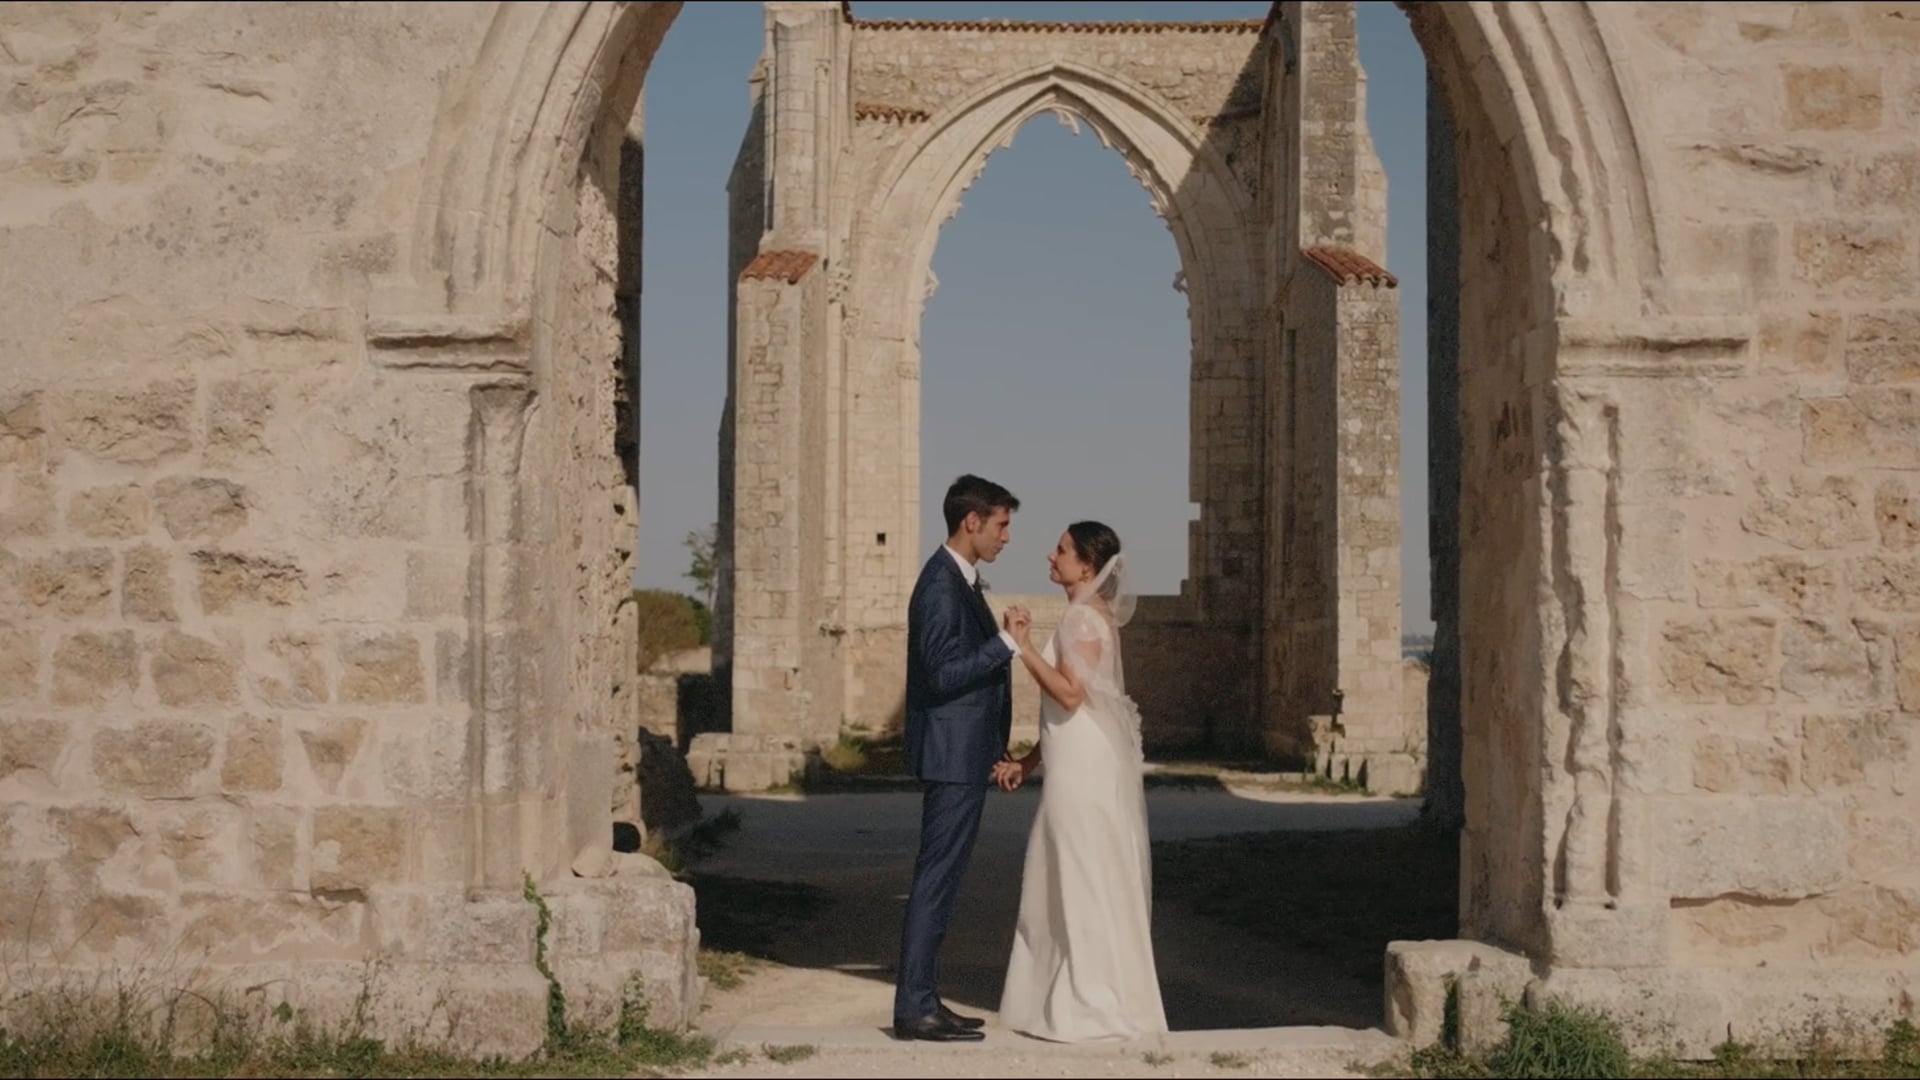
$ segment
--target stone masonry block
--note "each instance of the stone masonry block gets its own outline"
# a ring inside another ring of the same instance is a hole
[[[1419,1050],[1440,1042],[1449,996],[1454,994],[1462,1005],[1469,993],[1476,997],[1503,997],[1518,1002],[1533,974],[1526,958],[1494,946],[1472,941],[1394,941],[1387,946],[1385,986],[1386,1030]],[[1462,1023],[1461,1037],[1469,1050],[1497,1041],[1499,1036],[1476,1025],[1470,1033]]]

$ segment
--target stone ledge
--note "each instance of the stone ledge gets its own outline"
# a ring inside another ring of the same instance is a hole
[[[1755,330],[1752,318],[1700,318],[1622,321],[1566,318],[1558,321],[1557,371],[1563,376],[1582,375],[1645,377],[1742,374],[1747,368]]]
[[[524,313],[494,312],[472,315],[429,312],[415,314],[370,315],[364,331],[371,360],[379,366],[399,370],[435,370],[487,374],[530,375],[528,339],[531,325]]]
[[[1757,1048],[1761,1054],[1797,1055],[1818,1034],[1843,1055],[1878,1057],[1888,1027],[1911,1011],[1912,996],[1920,990],[1920,972],[1893,970],[1848,971],[1648,968],[1617,970],[1544,966],[1538,975],[1528,957],[1480,941],[1394,941],[1387,946],[1385,982],[1386,1030],[1420,1049],[1441,1040],[1449,993],[1455,995],[1457,1035],[1463,1052],[1483,1052],[1505,1037],[1503,1010],[1510,1003],[1537,1010],[1552,1002],[1601,1013],[1616,1023],[1629,1050],[1637,1055],[1670,1055],[1681,1060],[1710,1060],[1716,1047],[1730,1038]]]
[[[469,893],[461,886],[425,890],[382,890],[370,921],[376,928],[362,960],[285,958],[216,965],[184,950],[157,950],[155,966],[58,967],[29,962],[15,966],[8,998],[0,1007],[0,1027],[35,994],[61,993],[99,1001],[109,1010],[122,990],[138,990],[157,1003],[180,997],[182,1038],[190,1047],[214,1015],[190,1007],[195,1001],[267,1016],[283,1002],[316,1024],[336,1029],[364,1011],[371,1037],[476,1056],[522,1057],[540,1048],[547,1036],[548,983],[532,963],[539,910],[516,891]],[[685,1031],[697,1018],[705,985],[698,971],[693,891],[647,859],[653,871],[590,879],[565,876],[540,887],[553,917],[547,938],[547,954],[569,1002],[569,1021],[608,1029],[616,1022],[623,993],[634,983],[645,989],[653,1026]]]
[[[1682,1060],[1708,1060],[1714,1048],[1730,1038],[1755,1047],[1760,1054],[1802,1054],[1817,1033],[1843,1056],[1879,1057],[1887,1028],[1911,1012],[1913,995],[1920,992],[1920,974],[1912,971],[1844,971],[1737,969],[1677,969],[1616,971],[1552,969],[1527,988],[1529,1008],[1553,1000],[1603,1013],[1618,1023],[1629,1049],[1638,1055],[1670,1054]]]

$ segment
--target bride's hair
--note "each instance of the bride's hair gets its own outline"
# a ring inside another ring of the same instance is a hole
[[[1081,521],[1069,525],[1067,530],[1079,559],[1091,565],[1096,573],[1104,570],[1111,559],[1120,553],[1121,547],[1120,539],[1111,527],[1096,521]]]

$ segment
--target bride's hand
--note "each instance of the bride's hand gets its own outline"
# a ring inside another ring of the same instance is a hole
[[[1008,630],[1020,646],[1024,649],[1031,646],[1031,613],[1023,607],[1010,610]]]
[[[1006,792],[1012,792],[1020,786],[1025,777],[1025,770],[1019,762],[1011,759],[1003,759],[995,764],[992,778],[994,783]]]

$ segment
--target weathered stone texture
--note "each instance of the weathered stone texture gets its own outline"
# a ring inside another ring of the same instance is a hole
[[[208,615],[226,614],[235,609],[287,608],[298,605],[306,596],[305,573],[290,560],[222,552],[201,551],[194,554],[199,573],[199,591],[201,611]]]
[[[151,721],[126,729],[103,729],[93,736],[92,764],[94,773],[106,787],[141,795],[168,798],[205,794],[204,781],[214,759],[216,743],[211,727],[192,721]]]
[[[145,547],[128,551],[123,560],[124,569],[121,588],[122,613],[127,619],[143,622],[176,622],[179,618],[174,591],[174,582],[168,554],[164,549]]]
[[[397,1034],[449,989],[496,1050],[530,1051],[544,1035],[545,982],[529,970],[521,873],[553,887],[566,978],[597,992],[640,970],[676,1023],[698,1007],[690,891],[637,864],[576,880],[567,871],[623,798],[612,734],[638,723],[624,593],[632,555],[631,409],[637,364],[639,80],[677,5],[8,5],[0,15],[0,283],[0,811],[0,933],[84,967],[212,940],[233,975],[345,1016],[374,942],[400,956]],[[1610,1007],[1642,1048],[1705,1053],[1729,1031],[1785,1040],[1838,1017],[1883,1030],[1911,992],[1919,841],[1912,775],[1920,700],[1920,370],[1913,359],[1920,288],[1919,21],[1910,4],[1641,4],[1575,10],[1408,5],[1450,123],[1456,277],[1436,302],[1452,400],[1433,427],[1459,482],[1434,494],[1445,583],[1433,693],[1454,695],[1463,799],[1462,930],[1529,955],[1400,954],[1405,1030],[1430,1032],[1437,978],[1475,961],[1496,973],[1460,1004],[1477,1032],[1508,969],[1535,971],[1530,991]],[[1175,233],[1193,313],[1193,533],[1187,586],[1139,627],[1142,696],[1164,695],[1159,730],[1275,734],[1270,702],[1325,690],[1309,718],[1396,700],[1392,608],[1390,289],[1346,279],[1335,290],[1386,305],[1298,322],[1307,294],[1281,289],[1310,241],[1384,261],[1383,183],[1366,136],[1347,5],[1284,3],[1265,28],[1076,31],[847,24],[838,4],[780,4],[755,105],[757,145],[736,175],[733,273],[764,251],[806,271],[736,281],[718,675],[763,779],[843,721],[892,718],[903,597],[930,545],[914,542],[923,245],[1009,126],[1059,110],[1112,138]],[[1279,385],[1290,332],[1346,383]],[[1202,672],[1172,640],[1229,660]]]
[[[229,729],[222,769],[222,785],[226,790],[236,792],[273,792],[281,787],[283,774],[283,741],[280,724],[276,721],[244,718],[234,722]]]
[[[140,684],[139,652],[133,631],[122,630],[107,632],[82,632],[64,640],[54,651],[52,699],[54,704],[65,706],[99,706],[130,697]]]
[[[208,478],[171,478],[156,485],[155,494],[161,518],[169,535],[178,540],[216,540],[229,536],[247,524],[247,495],[242,487],[230,481]]]
[[[425,678],[420,641],[404,633],[369,636],[356,634],[343,638],[338,649],[341,674],[339,694],[341,701],[351,704],[386,704],[422,702],[426,700]]]
[[[176,631],[169,631],[159,641],[153,652],[151,675],[161,704],[180,707],[236,703],[239,699],[238,658],[230,647],[222,643]]]
[[[137,484],[86,490],[74,495],[68,507],[67,526],[78,534],[97,539],[125,539],[141,536],[147,531],[150,515],[149,502],[144,491]]]

